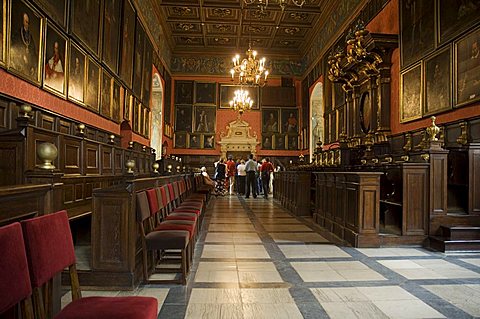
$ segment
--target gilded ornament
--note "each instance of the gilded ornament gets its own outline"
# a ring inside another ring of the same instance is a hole
[[[463,122],[461,123],[460,124],[461,133],[459,136],[456,140],[457,143],[461,145],[465,145],[468,144],[468,124],[467,122]]]
[[[26,104],[22,104],[20,107],[20,113],[21,113],[23,117],[29,118],[31,116],[29,115],[32,110],[32,107],[30,105]]]
[[[125,165],[127,168],[127,173],[131,174],[135,172],[133,170],[135,166],[135,161],[131,159],[126,161]]]
[[[430,158],[430,155],[428,154],[421,154],[421,158],[426,162],[428,162]]]
[[[82,123],[79,123],[77,126],[78,130],[78,134],[82,134],[80,135],[86,134],[84,133],[85,127],[86,126]]]
[[[48,142],[45,142],[40,144],[36,147],[36,151],[38,158],[43,162],[40,164],[36,166],[40,168],[43,169],[51,170],[55,169],[55,166],[51,163],[57,158],[58,152],[58,151],[57,147],[53,144]]]
[[[300,32],[300,28],[296,27],[289,27],[291,28],[286,28],[285,27],[284,32],[287,34],[292,36],[299,32]]]
[[[408,162],[409,160],[409,156],[408,155],[405,155],[401,156],[401,158],[404,162]]]
[[[193,11],[191,8],[187,7],[174,7],[173,10],[173,14],[183,16],[192,15]]]
[[[406,133],[405,136],[406,142],[404,146],[403,145],[403,150],[407,152],[410,152],[412,150],[412,146],[413,142],[411,133]]]
[[[431,116],[431,126],[429,126],[426,130],[426,131],[428,135],[428,141],[438,141],[438,139],[436,136],[440,131],[440,129],[436,124],[435,122],[436,118],[435,116]]]
[[[232,10],[224,8],[216,8],[214,9],[213,10],[213,16],[221,17],[223,18],[231,15],[232,14]]]
[[[159,163],[155,162],[152,164],[153,172],[153,173],[157,174],[158,172],[159,174],[158,169],[160,167]]]

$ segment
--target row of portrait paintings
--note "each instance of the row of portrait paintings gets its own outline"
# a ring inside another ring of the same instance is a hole
[[[262,111],[262,132],[267,133],[275,133],[298,134],[298,109],[290,108],[291,109],[265,108]]]
[[[184,132],[207,133],[215,133],[216,117],[216,108],[209,106],[176,105],[175,118],[175,132]]]
[[[185,132],[175,132],[174,143],[174,147],[177,148],[201,149],[215,149],[215,135],[213,134],[188,133]]]
[[[179,80],[175,82],[175,105],[182,105],[217,106],[221,109],[230,109],[229,101],[233,99],[236,90],[242,89],[248,91],[250,97],[253,101],[252,110],[259,110],[259,87],[250,87],[227,84],[218,84],[215,82],[203,82]]]
[[[262,149],[267,150],[299,150],[299,135],[295,134],[296,135],[280,134],[274,134],[268,135],[262,134]]]
[[[454,107],[459,107],[480,100],[480,27],[452,44],[453,48],[448,46],[402,72],[401,77],[401,122],[406,122],[448,110]]]
[[[150,112],[149,108],[145,106],[142,102],[135,99],[133,99],[132,104],[132,130],[136,133],[148,138],[150,135]]]
[[[439,0],[435,1],[429,0],[400,0],[401,30],[401,46],[402,66],[405,67],[416,62],[431,51],[438,46],[444,45],[476,24],[480,19],[480,0]]]
[[[135,79],[135,83],[140,83],[139,87],[135,86],[132,92],[147,105],[150,98],[153,48],[141,25],[137,25],[138,32],[137,37],[143,36],[142,45],[135,45],[135,63],[133,63],[133,50],[134,44],[126,35],[122,39],[122,56],[132,55],[132,59],[125,57],[127,62],[121,64],[119,72],[116,67],[112,67],[118,57],[115,53],[104,53],[102,59],[104,67],[86,52],[90,52],[85,45],[85,41],[79,41],[83,45],[78,45],[50,20],[45,19],[34,6],[23,0],[11,1],[9,20],[6,13],[8,0],[0,0],[1,5],[2,32],[1,36],[0,61],[11,72],[37,85],[42,85],[44,89],[82,105],[118,121],[116,102],[114,97],[118,95],[120,80],[110,74],[107,69],[120,76],[125,86],[132,87],[133,76],[139,74],[139,79]],[[118,29],[109,24],[120,25],[120,16],[121,0],[106,1],[104,32],[113,34],[111,28]],[[124,13],[125,19],[130,19],[133,29],[128,30],[133,34],[129,37],[134,38],[135,28],[135,12],[129,1],[125,0]],[[54,7],[60,3],[44,0],[38,3],[49,13],[60,20],[60,7]],[[79,5],[86,10],[97,10],[88,7],[100,5],[98,1],[72,1],[73,14]],[[118,18],[109,17],[110,6]],[[111,93],[107,94],[107,81],[111,82]],[[7,19],[9,23],[10,34],[6,36]],[[105,103],[107,95],[113,95],[109,103]],[[72,30],[75,30],[75,17],[72,21]],[[105,42],[104,46],[110,48],[109,42]],[[110,112],[108,104],[112,104]],[[83,21],[82,25],[89,25]],[[105,36],[104,41],[110,38]]]

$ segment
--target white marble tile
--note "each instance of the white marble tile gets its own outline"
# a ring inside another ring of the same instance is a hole
[[[288,258],[347,258],[351,256],[338,247],[334,245],[317,245],[314,244],[310,245],[279,245],[279,247],[287,259]]]
[[[218,231],[249,231],[254,232],[255,230],[252,224],[212,224],[212,222],[209,226],[209,231],[213,232]]]
[[[243,309],[241,304],[189,304],[186,311],[185,319],[243,319]]]
[[[442,314],[420,300],[386,300],[382,301],[374,301],[375,306],[378,308],[390,318],[406,319],[427,318],[446,318]]]
[[[353,287],[342,287],[338,288],[312,288],[310,289],[315,297],[320,303],[327,302],[352,302],[369,301],[368,297],[361,293],[357,288]]]
[[[277,271],[239,271],[238,274],[240,283],[275,283],[284,282],[280,275]]]
[[[420,259],[416,260],[379,260],[380,263],[405,277],[409,279],[445,279],[468,278],[480,278],[480,274],[469,270],[444,260],[440,259]]]
[[[269,234],[273,239],[275,242],[282,243],[300,243],[309,242],[326,243],[329,241],[326,239],[318,234],[313,232],[305,233],[285,233],[274,232]]]
[[[264,259],[269,259],[270,257],[263,245],[235,245],[235,257],[238,258]]]
[[[476,317],[480,317],[480,284],[472,284],[470,285],[426,285],[422,286],[436,295],[452,304],[466,312],[472,316]]]
[[[201,258],[235,258],[235,254],[234,245],[205,245],[202,254]]]
[[[380,248],[357,248],[358,251],[364,254],[369,257],[401,257],[426,256],[430,255],[420,248],[402,248],[392,247],[390,248],[384,247]]]
[[[359,301],[361,302],[325,302],[320,304],[325,310],[331,319],[346,319],[355,318],[362,319],[366,318],[371,319],[390,319],[386,315],[371,302]]]
[[[238,272],[235,270],[231,271],[223,270],[212,270],[210,271],[202,270],[197,272],[195,278],[195,282],[224,283],[239,283]]]
[[[243,310],[244,318],[247,319],[302,319],[303,317],[296,305],[292,303],[286,304],[257,304],[253,303],[251,304],[243,304]]]
[[[252,304],[250,303],[259,304],[280,304],[293,303],[295,302],[287,289],[283,288],[276,288],[272,289],[266,288],[258,288],[256,289],[241,289],[240,294],[241,294],[242,302],[245,304]]]
[[[228,289],[206,288],[193,288],[191,294],[189,302],[191,304],[241,304],[242,300],[240,292],[240,289],[236,288]]]
[[[290,225],[286,224],[264,224],[263,227],[269,232],[296,232],[294,231],[301,232],[309,232],[313,230],[311,228],[304,225],[298,225],[294,224]]]
[[[405,290],[398,286],[381,286],[379,287],[360,287],[356,288],[358,291],[372,301],[378,301],[399,300],[415,300],[419,299]]]
[[[362,270],[354,269],[340,269],[342,270],[337,270],[337,273],[348,281],[375,281],[388,280],[385,278],[381,275],[373,270],[369,269]]]

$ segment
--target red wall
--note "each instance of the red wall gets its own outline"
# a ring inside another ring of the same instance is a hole
[[[222,132],[226,133],[226,126],[231,122],[237,119],[238,113],[232,110],[220,109],[217,106],[216,119],[216,128],[215,133],[216,143],[221,140],[220,136]],[[261,121],[262,115],[261,110],[253,110],[244,113],[242,116],[242,120],[248,122],[252,128],[251,132],[252,136],[255,132],[260,143],[262,130]],[[178,155],[193,155],[197,154],[206,155],[220,155],[220,145],[216,144],[215,150],[189,149],[171,149],[171,154]],[[260,144],[257,148],[257,154],[261,156],[298,156],[301,151],[268,150],[262,150]],[[214,81],[221,83],[230,84],[232,83],[229,77],[196,77],[178,76],[174,80]],[[300,82],[296,80],[295,84],[296,88],[297,105],[301,105]],[[270,86],[281,86],[281,81],[277,78],[270,78],[267,85]],[[174,114],[173,122],[175,122],[175,112],[173,104],[172,107],[172,114]],[[172,92],[172,97],[175,97],[174,92]],[[301,114],[301,109],[299,109],[299,114]]]
[[[396,134],[427,127],[430,123],[429,117],[404,124],[400,123],[400,107],[399,103],[400,93],[399,89],[400,75],[400,50],[396,49],[393,53],[392,59],[391,78],[391,120],[390,122],[392,134]],[[373,33],[386,33],[399,34],[399,5],[398,0],[391,0],[379,14],[367,25],[367,29]],[[460,119],[472,117],[480,115],[480,104],[478,102],[469,106],[456,109],[440,114],[436,115],[437,120],[437,124],[451,122]]]

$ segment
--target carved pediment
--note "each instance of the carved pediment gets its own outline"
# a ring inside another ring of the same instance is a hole
[[[250,124],[239,117],[236,120],[229,123],[226,128],[226,131],[222,131],[220,135],[221,140],[217,143],[221,145],[222,156],[225,157],[227,151],[248,151],[255,154],[256,152],[256,147],[259,143],[257,140],[257,136],[255,132],[252,133],[252,130]]]

